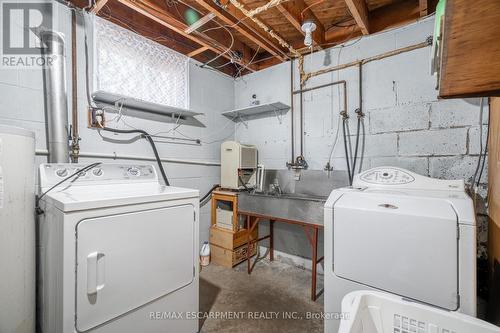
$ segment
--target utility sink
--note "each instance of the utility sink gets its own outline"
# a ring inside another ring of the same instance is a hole
[[[347,173],[342,171],[326,172],[322,171],[304,170],[299,171],[289,170],[266,170],[265,172],[263,185],[261,191],[245,192],[240,193],[238,199],[238,210],[244,212],[300,223],[320,225],[323,225],[323,207],[330,193],[334,189],[348,185],[348,180]]]

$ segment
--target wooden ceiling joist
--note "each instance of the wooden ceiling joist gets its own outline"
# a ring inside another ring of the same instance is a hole
[[[193,57],[206,51],[209,49],[207,46],[204,46],[188,53],[187,56],[189,57]]]
[[[97,0],[90,10],[91,13],[96,14],[105,6],[108,1],[109,0]]]
[[[319,19],[315,15],[308,7],[304,1],[305,0],[295,0],[288,2],[282,3],[277,6],[279,10],[295,28],[299,32],[304,35],[301,27],[303,22],[308,19],[313,21],[316,25],[316,29],[312,35],[313,40],[316,45],[319,46],[325,43],[325,30],[323,25]]]
[[[244,23],[240,22],[228,12],[219,7],[214,1],[210,0],[194,0],[201,6],[208,11],[213,13],[221,20],[226,24],[234,28],[240,33],[244,36],[252,41],[264,50],[268,51],[272,55],[277,57],[282,60],[286,60],[286,55],[280,48],[276,46],[268,39],[250,28],[246,25]]]
[[[419,5],[420,17],[423,17],[428,15],[428,0],[419,0]]]
[[[348,8],[356,22],[359,27],[364,35],[368,35],[370,33],[369,24],[368,13],[368,8],[365,0],[345,0]]]
[[[233,75],[243,66],[250,71],[256,71],[290,59],[301,54],[327,48],[334,45],[343,43],[358,37],[411,23],[434,12],[438,0],[250,0],[177,0],[170,3],[163,0],[92,0],[94,4],[90,11],[186,55],[203,62],[208,62],[220,71]],[[214,18],[206,23],[207,29],[200,29],[187,34],[188,23],[182,15],[192,10],[197,11],[201,18],[208,13],[216,14]],[[312,35],[313,49],[304,47],[302,25],[307,20],[313,20],[317,27]],[[85,8],[88,4],[87,0],[68,0],[78,7]],[[223,24],[227,29],[219,29]]]
[[[211,38],[203,34],[197,33],[198,32],[189,34],[184,31],[189,27],[185,23],[180,21],[158,6],[153,2],[149,0],[136,1],[134,0],[117,0],[122,4],[138,12],[156,22],[187,38],[212,51],[221,56],[242,66],[246,66],[250,71],[254,71],[258,69],[258,67],[248,63],[252,53],[249,47],[239,41],[235,40],[233,47],[233,50],[239,50],[243,56],[243,60],[235,59],[227,52],[227,46],[223,45],[218,41]]]

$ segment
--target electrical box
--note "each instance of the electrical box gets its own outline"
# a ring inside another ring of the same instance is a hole
[[[248,188],[252,188],[256,186],[257,161],[257,150],[255,146],[242,144],[235,141],[226,141],[221,146],[221,188],[238,190],[246,187]]]

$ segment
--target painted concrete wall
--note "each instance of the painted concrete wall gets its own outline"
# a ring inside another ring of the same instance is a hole
[[[427,47],[381,60],[368,63],[363,67],[363,109],[365,113],[366,145],[362,169],[384,165],[399,166],[427,176],[445,179],[471,179],[474,173],[479,154],[479,99],[438,100],[434,77],[430,75],[430,65],[431,47]],[[339,123],[339,113],[342,109],[343,91],[336,86],[304,93],[304,155],[311,169],[322,170],[328,161]],[[305,71],[309,72],[377,55],[389,51],[425,41],[433,32],[434,17],[401,28],[351,41],[343,48],[336,47],[305,57]],[[248,119],[236,131],[236,139],[242,142],[256,144],[259,150],[259,162],[270,168],[283,169],[291,157],[290,120],[291,112],[279,119],[272,114],[256,119]],[[290,105],[290,63],[285,63],[246,76],[235,82],[235,107],[248,106],[254,93],[261,102],[280,101]],[[355,133],[356,116],[354,112],[359,106],[359,86],[358,68],[354,67],[314,77],[307,82],[306,88],[341,80],[347,80],[348,112],[350,116],[350,133]],[[277,239],[275,247],[284,252],[302,257],[310,257],[310,250],[305,236],[300,228],[280,225],[275,233]],[[333,153],[332,164],[335,169],[346,170],[343,140],[341,135]],[[295,124],[298,124],[298,95],[294,97]],[[294,63],[294,90],[299,88],[297,67]],[[487,179],[486,169],[482,178],[482,195]],[[295,126],[296,139],[294,144],[298,147],[298,132]],[[487,124],[487,111],[483,123]],[[300,153],[296,148],[295,157]]]
[[[219,162],[220,158],[220,139],[232,138],[234,130],[233,123],[219,113],[233,108],[234,99],[233,95],[234,87],[232,78],[206,69],[200,68],[192,61],[189,65],[189,81],[190,109],[206,114],[197,118],[208,127],[204,128],[181,126],[178,130],[183,134],[191,137],[200,138],[203,142],[201,146],[191,146],[162,143],[157,143],[160,156],[182,159]],[[0,123],[28,128],[36,132],[36,149],[46,149],[45,118],[42,72],[41,69],[0,69]],[[102,138],[98,132],[87,128],[87,102],[85,97],[83,28],[81,19],[79,19],[77,40],[78,54],[78,104],[81,144],[81,152],[114,153],[147,156],[153,157],[151,149],[146,140],[139,140],[132,143],[124,143],[130,136],[102,133]],[[199,189],[202,196],[214,184],[219,182],[220,170],[219,166],[204,166],[184,164],[164,163],[171,185]],[[71,69],[70,42],[71,19],[69,10],[58,3],[54,3],[58,19],[55,29],[63,33],[66,37],[68,106],[71,107],[71,98],[70,73]],[[152,133],[170,130],[174,125],[160,122],[129,117],[125,115],[127,123]],[[209,204],[201,210],[200,241],[208,240],[209,212]],[[37,156],[37,163],[47,162],[45,156]],[[96,160],[81,158],[80,163],[89,163]],[[125,128],[123,124],[107,124],[114,127]],[[103,160],[103,162],[114,162],[111,160]],[[68,111],[70,120],[72,113]],[[172,133],[168,135],[182,135]],[[129,162],[120,160],[115,162]]]

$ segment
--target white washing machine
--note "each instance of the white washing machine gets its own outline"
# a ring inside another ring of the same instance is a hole
[[[439,180],[426,177],[395,167],[377,167],[356,175],[352,187],[336,189],[330,195],[325,205],[324,217],[325,221],[325,333],[337,332],[342,316],[350,315],[341,313],[341,300],[347,293],[357,290],[381,290],[412,300],[452,311],[458,311],[472,316],[476,316],[476,226],[473,202],[466,193],[463,180]]]
[[[198,256],[199,194],[197,190],[164,186],[160,184],[154,167],[150,165],[102,164],[83,174],[76,180],[66,182],[52,190],[41,199],[40,206],[44,212],[40,217],[40,249],[39,298],[42,332],[47,333],[92,332],[163,332],[198,332],[198,320],[193,314],[198,312],[199,299]],[[61,180],[84,166],[76,164],[42,164],[39,170],[42,193]]]

